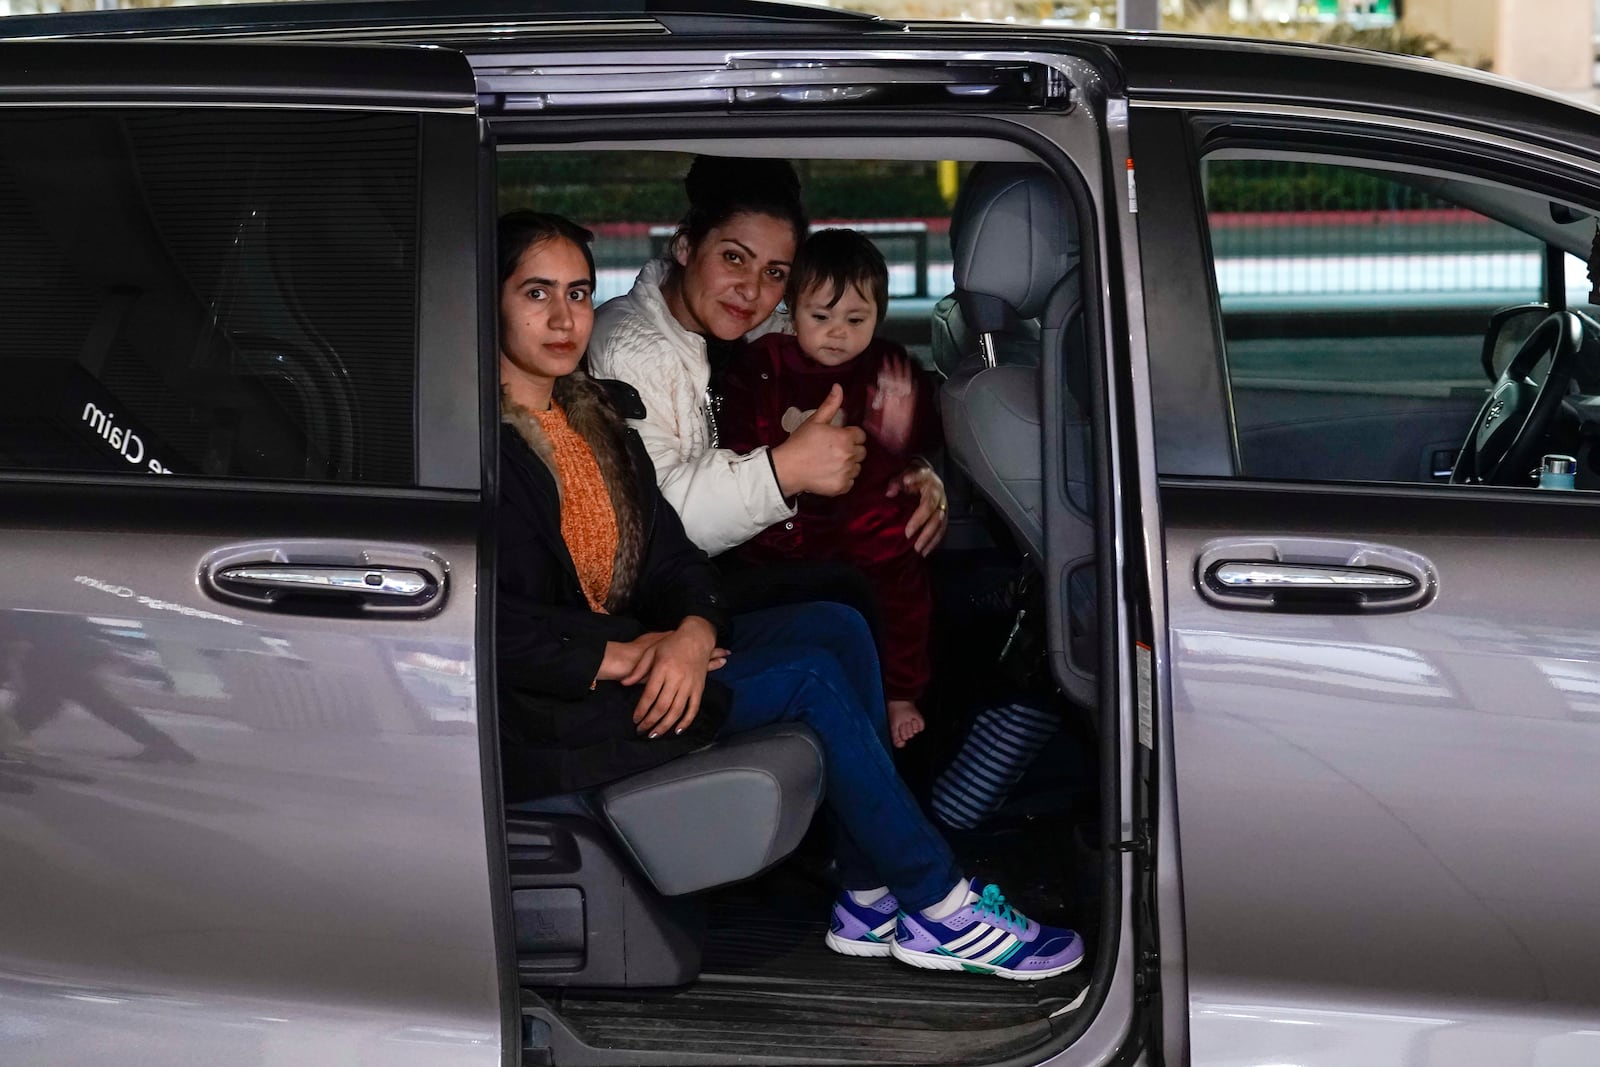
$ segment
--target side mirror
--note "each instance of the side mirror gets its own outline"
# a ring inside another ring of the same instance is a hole
[[[1541,304],[1517,305],[1499,309],[1492,314],[1484,338],[1481,359],[1484,372],[1491,383],[1497,382],[1521,346],[1545,318],[1551,314],[1551,307]]]

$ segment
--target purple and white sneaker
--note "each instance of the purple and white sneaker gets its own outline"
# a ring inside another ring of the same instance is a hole
[[[830,928],[825,937],[827,947],[841,954],[862,957],[880,957],[889,955],[897,924],[898,901],[893,894],[887,894],[871,905],[858,905],[848,892],[841,892],[833,907]]]
[[[896,935],[889,949],[895,958],[916,967],[990,974],[1014,980],[1038,980],[1068,972],[1080,963],[1084,954],[1083,940],[1072,930],[1041,925],[1024,917],[1006,902],[998,887],[991,884],[980,889],[976,878],[969,885],[966,904],[941,922],[920,914],[899,914]]]

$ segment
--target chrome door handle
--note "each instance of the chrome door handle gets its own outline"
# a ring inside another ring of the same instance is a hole
[[[202,589],[218,600],[266,611],[326,615],[374,615],[422,617],[442,609],[448,592],[448,568],[444,560],[426,548],[410,545],[306,540],[237,544],[218,549],[202,561],[199,578]]]
[[[1363,613],[1400,611],[1421,607],[1430,602],[1439,587],[1433,565],[1422,556],[1397,547],[1363,542],[1294,537],[1263,539],[1225,538],[1203,544],[1196,560],[1195,574],[1199,595],[1219,608],[1319,613]]]
[[[1409,575],[1363,567],[1280,564],[1250,561],[1237,561],[1218,564],[1210,572],[1210,578],[1225,589],[1241,591],[1264,591],[1291,590],[1301,592],[1362,592],[1393,594],[1414,590],[1418,584],[1417,579]]]
[[[355,592],[365,595],[408,598],[424,593],[432,582],[428,577],[415,570],[390,568],[355,569],[335,566],[325,567],[312,565],[294,567],[238,566],[221,569],[214,575],[217,582],[264,590],[275,590],[291,593],[312,591]]]

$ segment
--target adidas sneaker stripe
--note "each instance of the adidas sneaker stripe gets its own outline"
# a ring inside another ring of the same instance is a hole
[[[1005,931],[989,926],[987,935],[961,948],[956,950],[956,954],[967,959],[975,959],[981,956],[991,949],[998,942],[1008,936]]]
[[[953,940],[943,947],[953,953],[959,953],[975,941],[984,937],[995,928],[986,924],[976,924],[973,929]]]
[[[1001,957],[1010,952],[1012,948],[1020,943],[1014,935],[1007,934],[1004,938],[982,957],[977,959],[976,962],[989,963],[994,963]]]

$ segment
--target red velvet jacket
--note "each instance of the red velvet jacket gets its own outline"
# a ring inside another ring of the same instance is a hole
[[[803,494],[795,518],[769,527],[738,551],[754,560],[831,558],[874,563],[901,555],[910,549],[903,530],[919,499],[915,492],[888,499],[884,494],[891,481],[904,472],[913,457],[939,447],[941,436],[935,404],[936,383],[894,343],[876,338],[862,354],[841,367],[826,367],[809,361],[792,335],[769,334],[752,343],[723,374],[717,422],[720,447],[743,453],[761,445],[779,445],[788,438],[781,419],[790,407],[809,412],[820,405],[836,381],[844,388],[843,412],[847,425],[863,425],[869,401],[869,388],[875,385],[882,362],[891,355],[908,360],[916,386],[916,413],[907,447],[897,454],[870,436],[861,473],[850,492],[834,498]]]

